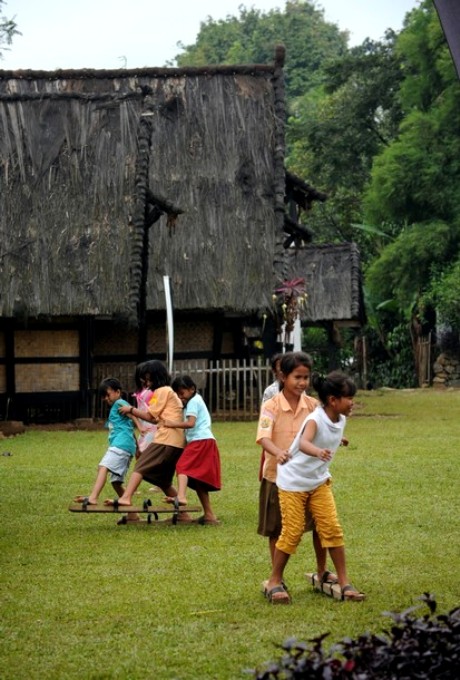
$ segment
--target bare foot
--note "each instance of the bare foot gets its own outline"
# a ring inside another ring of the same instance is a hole
[[[84,503],[88,505],[96,505],[97,503],[97,499],[91,499],[91,498],[87,496],[79,495],[74,498],[74,502],[77,503]]]
[[[113,506],[117,505],[126,506],[131,506],[131,502],[129,501],[123,500],[119,499],[107,499],[104,501],[104,505],[107,506]]]
[[[179,497],[173,497],[167,496],[163,499],[166,503],[175,504],[177,498],[178,502],[179,506],[183,506],[187,505],[187,500],[181,499],[178,498]]]

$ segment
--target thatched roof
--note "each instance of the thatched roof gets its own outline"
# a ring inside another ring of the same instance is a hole
[[[155,69],[108,71],[0,72],[0,316],[85,315],[136,316],[147,272],[146,309],[164,309],[163,275],[170,274],[176,310],[229,310],[240,313],[254,312],[269,304],[273,283],[273,268],[277,250],[282,247],[284,215],[284,93],[282,69],[283,52],[273,65],[232,66],[197,69]],[[150,221],[148,249],[144,226]]]
[[[343,243],[328,245],[308,245],[296,250],[292,249],[289,253],[288,278],[302,277],[305,282],[305,288],[308,296],[306,304],[300,315],[301,321],[305,323],[338,322],[343,325],[358,326],[364,322],[364,306],[362,296],[362,286],[359,251],[355,243]]]

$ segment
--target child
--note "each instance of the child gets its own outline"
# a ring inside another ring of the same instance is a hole
[[[329,467],[334,455],[342,440],[346,419],[351,413],[356,388],[351,378],[336,370],[325,377],[314,376],[313,384],[322,404],[311,414],[307,416],[289,451],[280,451],[277,455],[278,470],[276,480],[282,517],[282,531],[275,548],[272,572],[267,584],[267,596],[272,603],[288,604],[291,600],[283,585],[284,570],[291,554],[295,553],[304,532],[304,516],[306,507],[310,509],[322,544],[329,551],[337,573],[337,578],[344,600],[361,601],[365,595],[356,590],[349,582],[346,570],[343,531],[338,519],[334,497],[332,491]]]
[[[183,431],[159,426],[156,432],[154,442],[140,452],[136,464],[125,491],[118,501],[106,500],[105,505],[131,505],[132,497],[143,479],[161,488],[165,495],[173,497],[177,495],[176,489],[172,485],[175,467],[185,445],[185,439]],[[145,382],[146,387],[151,389],[152,393],[145,411],[128,405],[123,405],[118,409],[121,414],[129,414],[137,418],[158,424],[159,419],[177,421],[182,418],[182,403],[170,386],[170,377],[165,366],[159,361],[154,360],[143,363],[140,376]],[[180,521],[192,521],[187,513],[181,513]]]
[[[268,537],[270,557],[273,564],[276,543],[281,532],[281,516],[276,483],[277,465],[278,460],[287,455],[287,451],[308,414],[315,410],[318,404],[317,400],[304,394],[309,385],[312,362],[310,356],[302,352],[289,352],[281,356],[280,375],[281,391],[262,405],[256,440],[263,448],[264,457],[259,498],[259,515],[258,534]],[[317,563],[317,571],[319,578],[334,581],[335,575],[326,571],[327,551],[323,549],[315,531],[313,531],[313,541]],[[313,529],[312,523],[308,530]]]
[[[135,380],[137,389],[133,396],[136,400],[137,408],[141,411],[147,411],[149,401],[154,393],[145,385],[145,379],[141,377],[144,365],[143,363],[137,365],[135,375]],[[157,428],[156,424],[152,422],[140,419],[136,419],[136,425],[139,431],[139,436],[137,440],[137,445],[139,452],[144,450],[153,442]]]
[[[211,431],[211,417],[204,401],[197,391],[196,385],[190,376],[185,375],[177,377],[172,383],[172,387],[185,407],[184,418],[180,422],[168,420],[160,420],[160,426],[184,429],[187,444],[176,466],[178,485],[177,500],[167,496],[166,502],[178,502],[180,506],[187,504],[186,491],[188,486],[196,491],[204,512],[203,516],[198,519],[199,524],[220,524],[212,509],[209,498],[209,492],[221,490],[221,476],[219,451],[214,437]]]
[[[282,353],[278,353],[273,355],[271,359],[271,367],[273,374],[274,380],[264,391],[262,399],[262,403],[263,403],[274,396],[279,393],[280,387],[279,377],[280,373],[280,365],[282,357]]]
[[[120,407],[126,407],[129,411],[130,405],[122,396],[122,389],[118,380],[114,378],[107,378],[99,385],[99,395],[111,407],[106,425],[109,430],[108,440],[109,446],[104,456],[100,462],[95,483],[89,496],[78,496],[73,500],[78,503],[93,505],[97,504],[99,495],[106,483],[108,474],[110,471],[110,480],[117,495],[121,497],[125,491],[123,483],[131,461],[136,451],[136,440],[134,434],[134,423],[131,415],[123,415],[119,412]],[[129,521],[138,521],[138,516],[130,512]]]

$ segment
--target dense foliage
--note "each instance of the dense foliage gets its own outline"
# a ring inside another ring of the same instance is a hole
[[[390,630],[381,635],[366,633],[355,639],[345,639],[333,646],[331,650],[325,651],[323,644],[327,634],[315,639],[309,645],[292,639],[282,644],[286,654],[278,661],[267,664],[264,669],[254,671],[253,675],[257,680],[284,679],[295,678],[299,680],[317,678],[345,680],[393,680],[407,678],[416,678],[434,680],[453,680],[457,678],[460,666],[460,608],[456,608],[446,615],[435,615],[436,602],[428,593],[422,598],[429,608],[430,613],[418,618],[414,617],[412,608],[400,614],[388,613],[394,622]]]
[[[195,45],[182,46],[183,53],[176,56],[178,66],[188,65],[201,66],[209,64],[238,63],[268,63],[273,61],[276,44],[285,44],[287,58],[285,68],[288,95],[290,99],[302,95],[310,88],[321,82],[322,76],[322,66],[334,57],[345,56],[347,49],[347,34],[339,30],[337,26],[324,20],[323,11],[316,8],[313,3],[300,0],[288,0],[284,11],[273,9],[266,13],[253,8],[247,9],[241,5],[239,9],[239,17],[228,16],[225,20],[214,20],[210,17],[202,23]]]
[[[401,56],[404,75],[399,92],[399,98],[404,114],[397,137],[392,144],[374,159],[370,183],[364,198],[364,209],[367,219],[374,224],[391,224],[395,241],[384,249],[367,271],[367,282],[375,299],[380,300],[390,297],[397,299],[400,311],[412,304],[423,313],[423,304],[429,301],[436,307],[440,315],[456,321],[452,308],[454,301],[458,301],[460,290],[455,274],[460,254],[460,196],[458,190],[460,175],[460,87],[438,19],[431,3],[425,1],[396,41],[396,50]],[[451,281],[450,291],[441,290],[438,284],[447,278]]]
[[[396,95],[401,78],[400,62],[394,53],[395,34],[389,30],[383,43],[367,40],[360,46],[351,49],[346,56],[324,65],[323,85],[311,89],[291,104],[291,114],[288,122],[289,166],[302,177],[308,172],[308,181],[327,190],[329,199],[321,213],[312,216],[311,223],[318,241],[354,240],[360,243],[365,257],[375,254],[373,244],[375,233],[370,237],[365,231],[356,233],[353,224],[362,221],[362,193],[369,180],[374,157],[394,139],[402,114]]]
[[[389,28],[381,41],[368,40],[350,50],[347,46],[347,34],[325,20],[323,12],[310,0],[287,1],[284,9],[265,13],[240,7],[240,16],[203,23],[195,45],[186,47],[177,58],[178,65],[231,62],[264,62],[272,60],[275,43],[284,42],[287,50],[287,85],[289,112],[287,131],[289,169],[328,194],[328,201],[308,214],[308,226],[314,230],[316,242],[357,241],[364,266],[368,318],[369,360],[372,381],[397,387],[415,384],[415,360],[414,327],[425,333],[434,331],[438,322],[460,328],[460,191],[460,83],[432,0],[424,0],[406,15],[403,29],[397,34]]]

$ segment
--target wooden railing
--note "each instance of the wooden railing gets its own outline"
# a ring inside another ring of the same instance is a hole
[[[213,420],[229,421],[246,420],[256,420],[259,415],[261,401],[264,390],[273,380],[273,376],[269,362],[261,359],[252,359],[248,361],[226,360],[213,361],[203,360],[184,360],[173,362],[172,379],[180,374],[190,376],[196,384],[211,413]],[[95,387],[99,384],[100,380],[109,375],[117,377],[124,386],[133,392],[133,383],[134,367],[126,364],[102,364],[97,367],[95,379]],[[99,418],[106,415],[104,406],[95,394],[94,405],[94,417]]]
[[[206,366],[199,362],[183,362],[179,365],[174,365],[173,377],[179,373],[190,375],[197,385],[201,394],[206,402],[214,420],[253,420],[258,419],[263,392],[266,386],[273,381],[273,376],[269,362],[262,362],[252,359],[248,361],[223,360],[212,362],[207,362]]]

